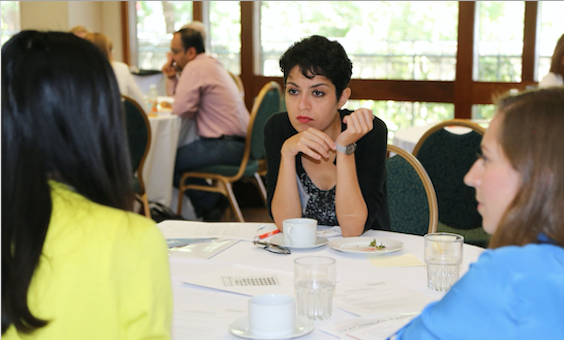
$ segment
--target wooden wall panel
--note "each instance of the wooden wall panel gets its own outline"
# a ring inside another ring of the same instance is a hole
[[[475,2],[459,2],[458,40],[457,60],[456,71],[456,77],[454,87],[455,118],[471,118],[473,81],[472,77],[473,73],[474,49],[475,16],[476,6]]]
[[[537,34],[540,18],[538,8],[538,2],[534,1],[526,1],[525,8],[524,37],[522,60],[522,82],[532,82],[535,80],[536,66],[536,55],[537,57],[536,48]]]

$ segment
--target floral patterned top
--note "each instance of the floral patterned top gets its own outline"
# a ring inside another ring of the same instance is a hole
[[[314,219],[318,221],[318,225],[334,226],[338,224],[335,206],[335,186],[329,190],[322,190],[316,187],[309,177],[305,171],[299,175],[299,179],[302,185],[304,192],[308,198],[303,211],[302,217]]]

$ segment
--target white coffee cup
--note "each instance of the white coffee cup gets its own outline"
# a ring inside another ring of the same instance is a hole
[[[259,336],[270,337],[278,337],[292,334],[294,332],[296,313],[294,296],[279,294],[265,294],[255,296],[250,299],[248,305],[249,328],[252,334]]]
[[[283,221],[283,229],[284,241],[285,245],[290,246],[312,246],[316,244],[317,238],[317,221],[313,219],[305,218],[295,218],[293,219],[288,219]]]

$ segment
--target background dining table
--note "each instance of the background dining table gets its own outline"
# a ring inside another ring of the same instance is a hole
[[[293,275],[293,260],[302,256],[327,256],[336,259],[337,271],[337,286],[363,282],[394,282],[410,290],[423,294],[433,300],[439,300],[444,294],[427,288],[426,269],[425,265],[396,267],[375,267],[364,254],[345,253],[335,250],[326,245],[309,249],[293,249],[290,255],[275,254],[255,246],[249,241],[242,240],[209,259],[201,259],[170,255],[170,264],[174,302],[173,330],[172,339],[177,340],[196,339],[203,334],[190,336],[190,334],[198,334],[198,330],[189,325],[190,309],[197,310],[199,306],[209,306],[222,307],[234,311],[246,312],[249,296],[186,283],[185,281],[218,271],[226,270],[235,265],[245,265],[257,268],[283,271]],[[390,256],[412,254],[423,262],[424,240],[422,236],[383,231],[369,230],[363,235],[377,238],[387,238],[403,242],[404,249],[388,255]],[[334,306],[331,318],[325,321],[316,321],[313,332],[299,338],[305,340],[336,339],[320,329],[337,321],[358,317],[353,314]],[[200,339],[241,339],[228,332],[229,319],[218,319],[211,324],[201,323],[195,328],[216,327],[215,336],[204,337]],[[467,270],[470,264],[476,261],[485,249],[464,243],[463,258],[460,273],[461,277]]]
[[[143,173],[147,194],[149,201],[158,202],[167,206],[175,205],[172,201],[174,168],[177,149],[179,145],[183,145],[197,138],[196,125],[192,119],[181,118],[172,114],[172,110],[161,106],[162,102],[172,103],[174,98],[170,97],[161,96],[157,98],[159,103],[157,113],[149,113],[148,117],[152,135],[150,148],[144,164]]]

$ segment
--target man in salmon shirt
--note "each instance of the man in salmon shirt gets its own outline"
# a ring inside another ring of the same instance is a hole
[[[245,145],[245,138],[250,115],[235,83],[228,72],[219,61],[205,53],[204,40],[201,28],[192,23],[175,32],[171,44],[171,50],[167,56],[168,60],[161,70],[167,78],[167,93],[175,97],[171,112],[183,118],[195,118],[199,139],[178,147],[175,166],[174,185],[178,186],[182,173],[205,166],[216,165],[239,165],[242,159]],[[204,221],[218,221],[227,201],[221,194],[217,193],[189,190],[187,193],[198,217],[203,217]],[[207,184],[202,179],[200,183],[195,179],[190,183]]]

